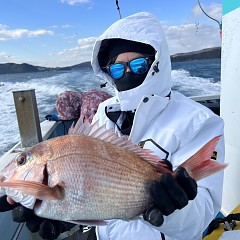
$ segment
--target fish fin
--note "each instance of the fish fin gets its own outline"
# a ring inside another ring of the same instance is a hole
[[[45,199],[49,200],[58,199],[62,199],[64,196],[64,190],[61,186],[57,185],[53,187],[49,187],[43,184],[32,181],[16,180],[10,180],[8,181],[0,182],[0,187],[4,187],[11,188],[15,190],[17,190],[23,193],[24,194],[36,197],[37,199],[41,199],[41,200]]]
[[[86,119],[84,122],[84,118],[81,116],[75,124],[73,123],[68,132],[69,135],[88,135],[88,131],[90,130],[91,125],[89,121]]]
[[[103,220],[71,220],[67,221],[67,222],[79,225],[95,226],[102,226],[107,225],[107,222]]]
[[[104,126],[99,127],[99,122],[97,121],[91,125],[90,124],[88,120],[83,121],[83,117],[80,117],[76,124],[71,126],[71,127],[68,134],[82,135],[89,136],[93,138],[107,142],[109,142],[119,147],[124,148],[135,153],[137,155],[142,158],[150,164],[154,166],[158,171],[163,172],[171,172],[168,168],[167,164],[165,164],[165,161],[161,160],[159,156],[154,155],[152,151],[148,149],[143,149],[136,145],[126,138],[126,136],[120,136],[112,129],[107,129],[105,124]]]
[[[224,169],[229,165],[220,163],[215,160],[211,160],[211,157],[216,146],[221,136],[217,136],[204,145],[202,148],[187,160],[178,167],[184,167],[192,178],[193,178],[197,181],[215,173]]]

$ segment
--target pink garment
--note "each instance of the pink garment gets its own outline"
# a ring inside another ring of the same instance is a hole
[[[80,109],[81,109],[83,93],[79,92],[70,91],[66,91],[66,92],[61,93],[58,97],[56,101],[56,107],[58,115],[61,120],[68,120],[75,119],[79,118],[80,114]]]
[[[56,107],[58,115],[61,120],[70,120],[79,118],[80,116],[84,118],[84,119],[88,119],[91,123],[92,119],[98,108],[98,105],[105,100],[111,97],[111,95],[103,91],[95,89],[94,89],[84,93],[79,92],[69,91],[64,92],[59,95],[56,101]]]
[[[84,117],[84,119],[88,119],[91,123],[93,117],[97,111],[99,104],[112,96],[106,92],[95,89],[93,89],[83,94],[81,110],[81,117]]]

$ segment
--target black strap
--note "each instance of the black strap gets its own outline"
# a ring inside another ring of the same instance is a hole
[[[164,240],[165,240],[165,236],[161,231],[161,239]]]
[[[89,235],[87,239],[88,240],[97,240],[95,229],[95,227],[92,227],[90,231],[89,230]]]
[[[62,240],[97,240],[96,234],[95,231],[95,227],[91,227],[81,226],[79,230],[73,233],[72,235],[65,238]],[[87,229],[91,228],[90,229],[90,230]]]
[[[123,135],[128,135],[130,134],[133,123],[133,119],[134,119],[135,112],[131,111],[122,111],[108,112],[106,106],[105,111],[105,113],[108,118],[115,123],[119,130]],[[119,117],[120,119],[120,115],[123,119],[121,126],[118,122]]]

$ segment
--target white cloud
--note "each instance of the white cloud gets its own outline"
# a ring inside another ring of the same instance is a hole
[[[52,28],[55,29],[60,28],[64,28],[62,29],[67,28],[72,28],[73,26],[69,24],[66,24],[62,25],[53,25],[48,28]]]
[[[80,39],[78,40],[78,44],[80,47],[86,45],[94,46],[93,45],[93,44],[96,40],[96,37],[90,37],[88,38]]]
[[[66,3],[70,5],[82,4],[86,3],[90,3],[90,0],[61,0],[62,3]]]
[[[198,4],[193,7],[192,12],[192,16],[187,19],[183,25],[173,26],[169,25],[168,22],[163,22],[163,26],[164,30],[171,54],[181,53],[194,51],[212,47],[217,47],[221,46],[221,43],[219,31],[220,31],[219,26],[216,22],[209,18],[203,13]],[[202,7],[207,14],[221,23],[222,8],[222,4],[212,4],[210,5],[202,5]]]
[[[5,52],[0,52],[0,63],[5,62],[7,62],[11,56]]]
[[[222,44],[221,43],[219,32],[219,28],[217,26],[213,26],[200,24],[185,24],[187,25],[177,26],[163,26],[163,27],[171,54],[173,54],[193,51],[200,50],[206,48],[214,47],[218,47]]]
[[[209,16],[210,16],[221,22],[222,16],[222,4],[213,4],[209,6],[208,12]]]
[[[205,5],[201,4],[202,7],[205,13],[212,18],[216,19],[217,21],[221,22],[222,14],[222,4],[218,4],[214,3],[215,4]],[[199,16],[207,18],[207,17],[203,12],[198,4],[193,7],[193,13],[195,16]],[[212,21],[210,18],[207,20]]]
[[[164,30],[171,54],[181,53],[194,51],[199,50],[206,48],[217,47],[221,46],[221,41],[219,31],[220,31],[219,26],[216,22],[209,18],[203,13],[198,4],[193,7],[192,12],[193,16],[190,17],[183,25],[175,26],[171,26],[163,23]],[[222,9],[222,4],[217,4],[205,5],[201,4],[202,7],[207,14],[221,23]]]
[[[66,49],[58,53],[58,55],[65,56],[65,57],[70,56],[70,59],[73,56],[77,56],[82,58],[82,55],[86,56],[90,56],[91,54],[90,50],[91,51],[92,51],[93,45],[96,39],[96,37],[88,37],[90,38],[79,39],[78,42],[78,46],[74,48],[68,49]],[[88,62],[90,59],[91,58],[88,58]],[[85,51],[87,52],[84,52]]]
[[[5,52],[0,52],[0,63],[8,63],[12,62],[17,63],[22,63],[23,61],[24,60],[17,58],[19,57],[13,56]]]
[[[48,35],[52,35],[55,34],[51,31],[44,30],[42,29],[31,31],[32,30],[23,29],[19,29],[9,30],[7,27],[7,26],[0,24],[0,41],[4,41],[12,39],[17,39],[31,37],[36,37]]]
[[[3,24],[0,24],[0,30],[5,29],[7,26]]]
[[[72,26],[73,25],[66,24],[61,26],[63,28],[71,28]]]
[[[58,62],[55,62],[54,65],[55,66],[68,66],[76,64],[83,62],[90,61],[91,59],[93,45],[96,39],[96,37],[88,37],[90,38],[79,39],[77,43],[78,44],[77,47],[68,49],[65,49],[57,54],[58,55],[57,60],[58,58]],[[51,54],[51,57],[54,57],[54,54]],[[50,64],[52,63],[48,63],[49,65],[50,66],[54,66]]]
[[[85,38],[77,40],[77,45],[75,48],[65,49],[60,52],[56,53],[49,53],[49,55],[46,59],[42,60],[38,59],[20,59],[5,52],[0,52],[0,63],[14,62],[15,63],[23,63],[23,62],[39,66],[52,67],[60,67],[69,66],[81,63],[82,62],[90,61],[91,59],[93,45],[96,39],[96,37],[88,37],[90,38]]]

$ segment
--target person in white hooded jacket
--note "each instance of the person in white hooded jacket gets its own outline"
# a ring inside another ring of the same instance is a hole
[[[93,72],[115,88],[116,95],[100,104],[93,121],[99,121],[99,125],[106,124],[106,128],[113,128],[120,135],[124,134],[134,143],[151,150],[157,155],[166,161],[173,170],[199,150],[203,145],[216,136],[223,135],[224,124],[221,118],[202,105],[191,100],[180,93],[171,90],[171,66],[170,55],[162,27],[158,19],[149,13],[141,12],[119,20],[110,26],[96,41],[93,49],[92,62]],[[197,182],[188,176],[187,185],[184,190],[188,196],[183,205],[174,207],[170,210],[165,212],[164,206],[169,207],[168,198],[163,197],[164,201],[157,199],[156,202],[160,201],[163,207],[159,211],[153,212],[158,208],[151,210],[142,217],[128,221],[120,220],[109,220],[107,226],[100,226],[96,227],[97,238],[101,240],[119,240],[174,239],[191,240],[202,239],[202,233],[221,208],[221,204],[223,173],[220,172]],[[224,162],[224,141],[222,136],[216,147],[217,161]],[[171,193],[171,187],[175,184],[166,178],[167,194]],[[155,185],[152,192],[158,194],[158,184]],[[171,197],[177,196],[182,197],[182,195],[177,193]]]
[[[148,13],[142,12],[125,18],[118,21],[111,26],[97,39],[93,49],[92,66],[96,75],[104,79],[116,89],[116,95],[100,104],[92,122],[99,121],[99,125],[105,124],[108,129],[112,128],[121,135],[127,135],[132,142],[148,149],[165,161],[169,168],[174,170],[182,163],[204,146],[208,141],[217,136],[223,135],[223,122],[221,118],[205,107],[193,101],[179,93],[171,90],[171,65],[169,52],[162,28],[158,19]],[[164,239],[193,240],[202,239],[202,233],[218,212],[221,206],[223,172],[218,173],[197,182],[189,176],[184,168],[179,168],[174,177],[165,172],[158,181],[152,183],[150,187],[150,193],[154,204],[139,217],[128,221],[116,219],[108,220],[107,224],[96,228],[97,240],[144,240],[148,239],[155,240]],[[25,222],[31,232],[39,232],[39,235],[45,239],[63,239],[69,229],[74,234],[66,239],[95,239],[93,227],[89,235],[82,234],[78,226],[60,221],[53,221],[35,216],[33,211],[22,206],[9,204],[5,195],[0,200],[0,212],[12,210],[13,214],[13,220],[19,222]],[[216,160],[224,163],[224,140],[222,136],[216,147]]]

